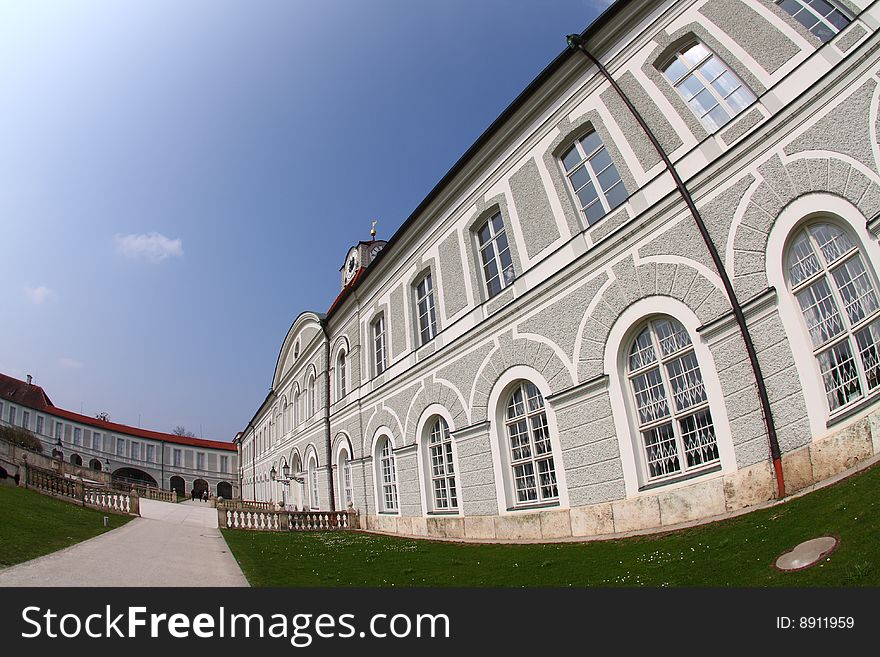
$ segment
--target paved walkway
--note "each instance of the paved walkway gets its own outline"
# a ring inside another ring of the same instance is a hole
[[[218,529],[216,509],[200,502],[177,504],[140,499],[142,517],[134,519],[122,527],[62,550],[0,571],[0,586],[249,586]]]

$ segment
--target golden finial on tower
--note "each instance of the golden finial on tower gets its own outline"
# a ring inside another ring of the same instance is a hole
[[[378,220],[374,219],[371,222],[371,227],[370,234],[372,239],[375,240],[376,234],[377,234],[376,227],[377,221]]]

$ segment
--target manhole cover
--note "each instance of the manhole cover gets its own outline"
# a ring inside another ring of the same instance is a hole
[[[779,556],[775,563],[777,568],[784,571],[794,571],[806,568],[815,564],[836,549],[838,542],[837,538],[827,536],[809,540],[798,545],[790,551]]]

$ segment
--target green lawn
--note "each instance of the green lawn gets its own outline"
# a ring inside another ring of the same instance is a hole
[[[129,521],[130,517],[85,508],[29,490],[0,485],[0,568],[26,561],[58,550],[118,527]],[[104,528],[101,521],[104,516],[110,517],[110,528]]]
[[[307,533],[271,533],[222,530],[227,542],[252,586],[841,586],[880,586],[880,465],[839,483],[775,508],[761,510],[727,521],[658,536],[583,543],[517,545],[467,544],[419,540],[349,532]],[[840,547],[821,564],[800,572],[782,573],[771,566],[777,556],[802,541],[824,535],[835,535],[841,539]]]

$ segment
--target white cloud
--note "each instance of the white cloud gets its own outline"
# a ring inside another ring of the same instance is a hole
[[[64,368],[69,369],[77,369],[82,368],[83,364],[80,362],[74,359],[66,357],[63,357],[58,360],[58,365]]]
[[[35,287],[28,285],[24,285],[23,290],[31,302],[36,305],[41,305],[50,298],[54,296],[54,292],[49,288],[45,286],[39,286]]]
[[[145,260],[152,263],[159,263],[171,257],[183,257],[182,239],[171,239],[158,232],[152,232],[147,234],[115,235],[114,240],[117,251],[127,257],[134,259]]]

